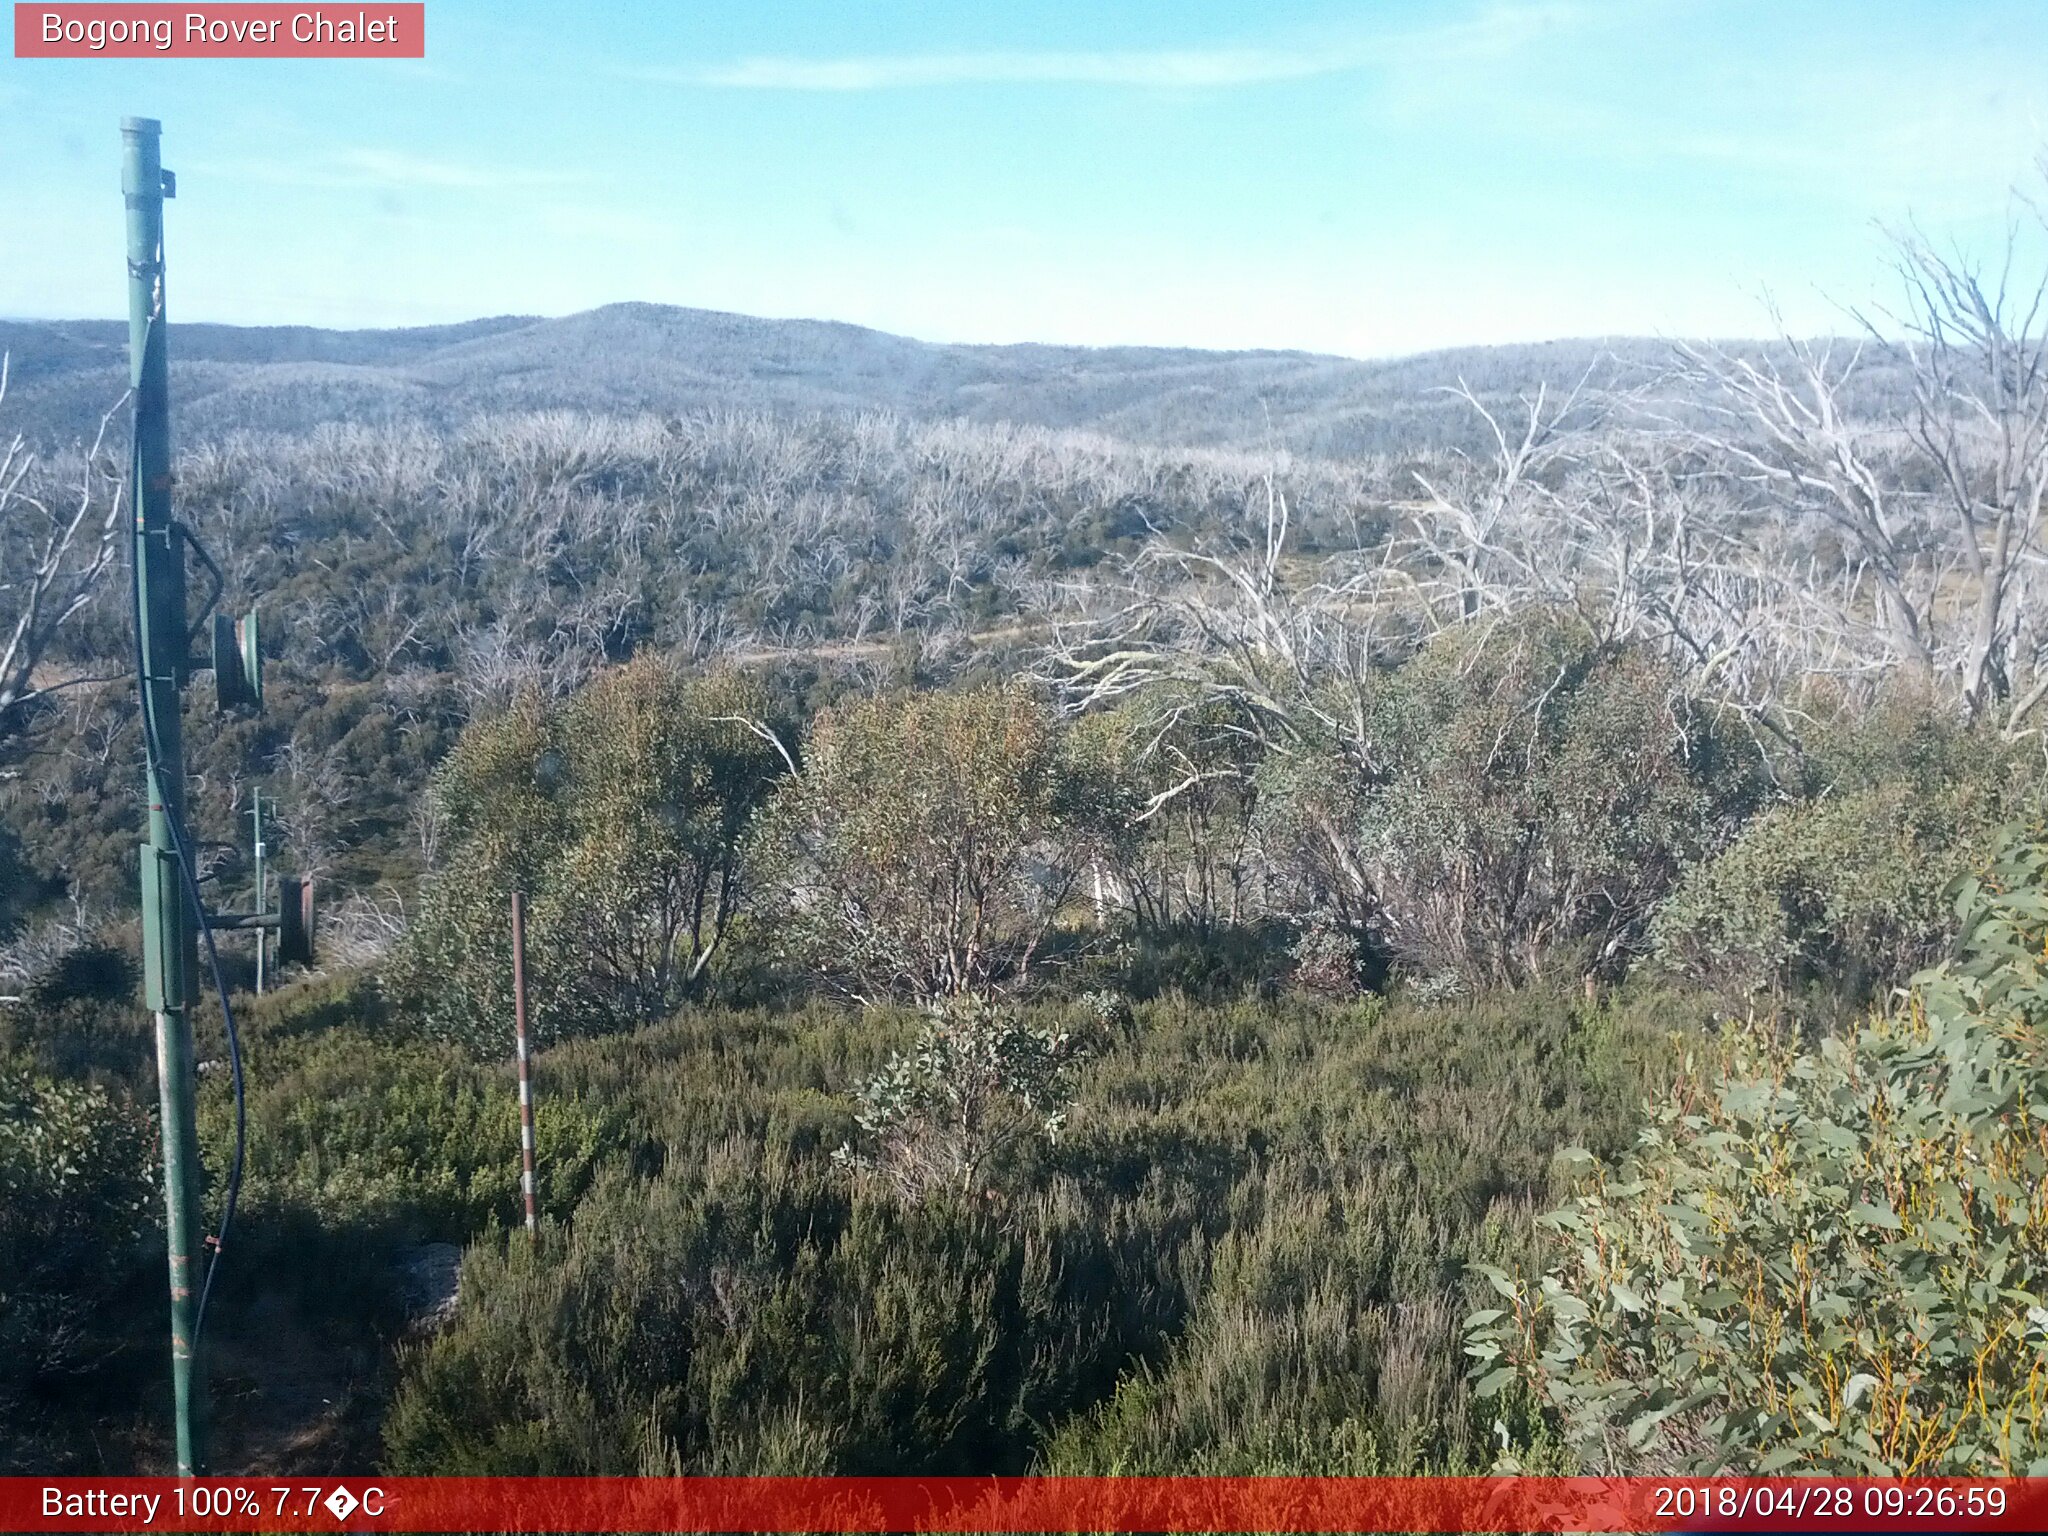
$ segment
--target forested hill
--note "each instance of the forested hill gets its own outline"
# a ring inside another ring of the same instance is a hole
[[[1340,457],[1465,443],[1477,424],[1470,410],[1441,391],[1464,380],[1483,396],[1509,396],[1543,382],[1568,386],[1604,357],[1641,369],[1669,355],[1664,342],[1583,340],[1456,350],[1371,362],[1301,352],[932,344],[836,322],[767,319],[650,304],[620,304],[562,318],[501,317],[419,329],[334,331],[307,327],[172,326],[177,436],[188,445],[241,429],[299,432],[322,421],[458,423],[479,413],[567,407],[602,412],[685,412],[713,407],[794,412],[862,410],[1093,430],[1135,442],[1275,447]],[[0,350],[11,354],[10,427],[47,444],[86,436],[126,383],[125,322],[0,321]]]

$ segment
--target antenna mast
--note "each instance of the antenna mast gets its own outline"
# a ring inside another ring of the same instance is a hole
[[[214,938],[216,931],[277,931],[276,964],[313,964],[315,912],[312,881],[304,874],[279,878],[279,908],[266,909],[260,796],[255,817],[258,886],[254,911],[206,911],[184,812],[181,693],[193,669],[211,665],[219,709],[262,709],[263,676],[257,615],[252,610],[237,621],[218,611],[226,582],[221,567],[172,511],[162,204],[175,194],[175,179],[160,166],[160,123],[129,117],[122,122],[134,438],[127,493],[132,511],[133,639],[145,752],[149,839],[140,850],[144,999],[155,1021],[168,1244],[173,1384],[178,1474],[187,1478],[205,1470],[206,1408],[200,1341],[216,1269],[233,1221],[245,1152],[245,1096],[239,1038]],[[236,1129],[213,1256],[201,1275],[195,1066],[190,1008],[196,993],[201,936],[226,1037]],[[196,619],[188,619],[183,558],[189,549],[212,581]],[[211,661],[194,662],[191,648],[211,622]]]
[[[135,438],[129,492],[133,518],[133,570],[146,750],[149,841],[140,850],[145,1003],[155,1022],[169,1262],[172,1367],[178,1474],[190,1478],[204,1465],[205,1400],[195,1333],[199,1234],[195,1072],[189,1007],[197,966],[195,925],[185,895],[173,820],[182,815],[184,788],[180,695],[189,667],[182,538],[172,514],[162,216],[164,199],[175,194],[175,180],[160,167],[160,122],[129,117],[122,122],[131,362]]]

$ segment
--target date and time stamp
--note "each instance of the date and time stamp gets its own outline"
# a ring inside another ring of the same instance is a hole
[[[1651,1490],[1651,1510],[1661,1529],[1684,1530],[1694,1521],[1788,1520],[1797,1528],[1839,1529],[1849,1522],[1925,1521],[1928,1529],[1941,1529],[1953,1523],[2002,1522],[2011,1507],[2007,1488],[2001,1484],[1850,1482],[1802,1479],[1779,1482],[1715,1481],[1658,1483]]]

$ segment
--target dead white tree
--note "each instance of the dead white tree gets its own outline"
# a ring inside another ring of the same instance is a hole
[[[1750,354],[1716,346],[1681,344],[1682,378],[1693,389],[1693,401],[1709,422],[1689,434],[1709,473],[1720,471],[1747,488],[1756,507],[1776,515],[1796,536],[1831,529],[1871,599],[1865,626],[1896,662],[1931,682],[1937,669],[1931,605],[1934,585],[1920,518],[1904,485],[1898,426],[1857,417],[1843,400],[1872,348],[1833,341],[1807,342],[1785,334],[1781,325],[1776,345]]]
[[[1446,391],[1467,404],[1485,424],[1494,450],[1488,458],[1453,453],[1444,472],[1413,472],[1424,499],[1412,512],[1415,563],[1436,572],[1429,583],[1448,598],[1448,612],[1438,622],[1467,622],[1486,613],[1504,613],[1536,599],[1567,603],[1572,595],[1572,546],[1557,544],[1552,536],[1560,518],[1559,481],[1589,452],[1600,413],[1590,394],[1590,373],[1560,396],[1543,386],[1522,399],[1520,425],[1489,409],[1464,382]],[[1432,612],[1443,615],[1443,605],[1432,605]]]
[[[1036,668],[1069,713],[1122,705],[1137,711],[1136,762],[1156,766],[1158,784],[1136,816],[1147,821],[1224,777],[1247,785],[1263,759],[1300,763],[1312,777],[1325,762],[1339,778],[1363,781],[1376,771],[1370,716],[1373,673],[1411,649],[1423,625],[1418,585],[1388,547],[1309,558],[1296,550],[1293,507],[1271,464],[1245,490],[1238,536],[1186,546],[1160,533],[1110,581],[1065,584]],[[1308,796],[1300,807],[1311,860],[1351,905],[1364,901],[1371,888],[1349,828],[1328,797]],[[1185,727],[1235,741],[1234,749],[1190,757],[1176,742]]]
[[[1123,565],[1116,582],[1066,585],[1064,606],[1050,614],[1051,635],[1038,669],[1073,713],[1145,696],[1158,702],[1154,741],[1189,709],[1225,704],[1234,729],[1282,756],[1292,755],[1313,739],[1357,752],[1364,744],[1366,692],[1372,670],[1401,645],[1390,632],[1412,615],[1415,580],[1384,551],[1359,551],[1309,561],[1293,551],[1290,498],[1269,469],[1245,500],[1246,529],[1234,540],[1183,546],[1159,536]]]
[[[2018,229],[1994,272],[1938,252],[1916,235],[1896,247],[1907,303],[1887,333],[1872,323],[1863,342],[1801,341],[1778,324],[1776,341],[1756,349],[1682,344],[1671,376],[1630,394],[1525,398],[1520,420],[1504,420],[1466,390],[1457,391],[1485,421],[1496,449],[1491,460],[1456,460],[1448,473],[1416,476],[1428,498],[1414,511],[1415,548],[1439,624],[1540,604],[1576,613],[1598,640],[1654,643],[1676,662],[1680,686],[1784,736],[1794,731],[1805,686],[1824,678],[1866,693],[1899,673],[1952,693],[1966,712],[2026,730],[2048,700],[2048,622],[2043,616],[2041,509],[2048,487],[2048,275],[2017,282]],[[1563,422],[1575,403],[1587,407],[1576,430]]]
[[[347,835],[347,808],[355,800],[360,781],[348,766],[346,755],[339,742],[316,750],[297,737],[280,747],[274,761],[275,776],[283,788],[275,803],[274,822],[280,844],[290,849],[301,873],[317,874],[329,867]]]
[[[2048,233],[2048,220],[2023,201],[2026,216],[2009,223],[2003,249],[1989,261],[1938,248],[1914,231],[1894,237],[1894,263],[1904,302],[1859,321],[1867,334],[1859,344],[1805,342],[1780,332],[1775,345],[1750,353],[1705,346],[1682,347],[1685,375],[1708,422],[1689,433],[1703,458],[1749,489],[1755,509],[1771,514],[1810,554],[1822,552],[1821,531],[1833,534],[1832,571],[1819,561],[1804,594],[1834,611],[1824,620],[1808,613],[1852,670],[1898,672],[1953,697],[1964,712],[2018,733],[2036,729],[2048,691],[2048,613],[2044,613],[2042,512],[2048,493],[2048,261],[2027,276],[2027,241]],[[1899,402],[1857,403],[1889,391]]]
[[[1908,296],[1903,328],[1914,394],[1908,433],[1919,454],[1936,472],[1932,500],[1949,525],[1949,564],[1936,583],[1960,578],[1951,655],[1944,657],[1972,713],[2002,712],[2007,729],[2021,729],[2048,695],[2048,626],[2041,611],[2042,514],[2048,471],[2048,265],[2030,283],[2014,280],[2021,231],[2009,226],[2003,260],[1994,275],[1961,257],[1942,257],[1921,237],[1901,239],[1897,265]]]
[[[105,416],[71,483],[54,485],[45,465],[18,433],[0,449],[0,740],[21,727],[23,707],[59,689],[105,679],[82,675],[53,680],[40,674],[63,627],[90,603],[117,556],[122,481],[102,457],[106,434],[122,406],[120,401]],[[0,402],[4,402],[9,380],[9,357],[0,353]]]
[[[322,917],[320,961],[324,968],[345,970],[370,966],[384,958],[404,937],[409,922],[402,894],[387,886],[374,893],[352,891]]]

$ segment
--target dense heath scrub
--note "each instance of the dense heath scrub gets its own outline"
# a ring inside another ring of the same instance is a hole
[[[921,1016],[906,1009],[704,1007],[630,1033],[557,1045],[536,1058],[544,1221],[537,1250],[518,1229],[516,1114],[508,1069],[408,1035],[361,982],[301,982],[249,1009],[252,1136],[238,1264],[220,1298],[216,1387],[223,1404],[223,1464],[267,1450],[262,1419],[276,1407],[264,1335],[285,1321],[300,1346],[349,1360],[334,1376],[353,1396],[307,1454],[402,1471],[828,1471],[1483,1466],[1493,1417],[1470,1406],[1455,1326],[1476,1301],[1469,1264],[1520,1262],[1564,1141],[1621,1151],[1640,1099],[1667,1071],[1663,999],[1588,1004],[1531,994],[1470,1005],[1162,997],[1109,1017],[1085,1001],[1028,1005],[1022,1023],[1088,1040],[1057,1137],[1000,1138],[972,1184],[913,1196],[834,1155],[865,1140],[856,1092],[919,1037]],[[158,1383],[147,1120],[148,1068],[110,1040],[80,1090],[51,1075],[64,1046],[14,1016],[9,1086],[93,1128],[136,1127],[70,1177],[93,1242],[48,1250],[31,1276],[10,1278],[9,1320],[62,1315],[69,1329],[21,1327],[7,1410],[13,1465],[87,1469],[122,1396]],[[432,1340],[404,1345],[398,1253],[435,1240],[467,1244],[460,1308]],[[229,1130],[227,1097],[209,1076],[204,1096],[207,1163],[217,1169]],[[10,1188],[11,1238],[68,1229]],[[123,1426],[130,1455],[157,1455],[147,1413]],[[140,1295],[115,1324],[97,1307]],[[83,1357],[46,1341],[90,1337]],[[49,1023],[75,1034],[77,1006]]]

